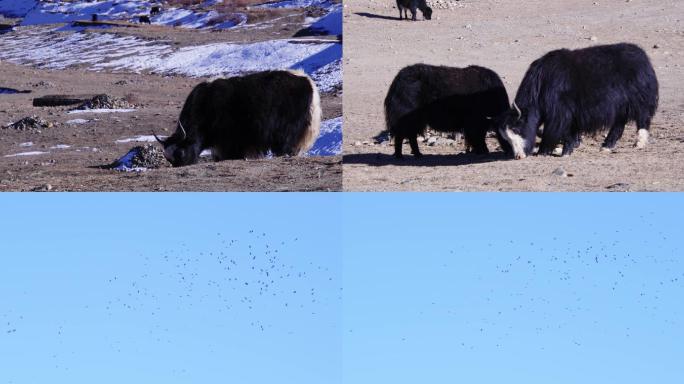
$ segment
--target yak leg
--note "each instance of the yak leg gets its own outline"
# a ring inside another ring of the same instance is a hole
[[[419,149],[416,135],[414,135],[409,138],[409,141],[411,149],[411,153],[417,158],[423,157],[422,156],[422,154]]]
[[[580,135],[579,132],[573,132],[575,133],[571,133],[569,137],[564,141],[563,148],[561,154],[561,156],[569,156],[579,145],[581,141]]]
[[[397,6],[399,10],[399,16],[400,14],[399,20],[402,20],[403,18],[403,9],[401,5],[397,4]]]
[[[611,152],[615,147],[617,142],[621,137],[624,131],[626,121],[620,120],[621,121],[616,121],[610,129],[606,138],[602,146],[601,150],[605,152]]]
[[[556,123],[554,124],[546,124],[542,135],[542,139],[537,154],[540,155],[551,155],[560,141],[560,132],[564,132],[570,128]],[[565,145],[564,150],[565,152]]]
[[[635,142],[635,147],[641,149],[645,148],[647,143],[648,143],[650,126],[651,120],[651,116],[643,119],[638,119],[637,124],[637,132],[638,138],[636,144]]]
[[[412,15],[412,21],[416,21],[417,19],[417,10],[416,6],[411,6],[410,10]]]
[[[400,135],[395,135],[394,138],[394,146],[395,150],[394,153],[394,157],[398,159],[402,159],[403,157],[402,152],[402,148],[404,137]]]
[[[485,140],[486,138],[486,131],[487,123],[467,122],[466,127],[464,131],[465,140],[467,144],[471,147],[474,153],[479,154],[485,154],[489,153]]]

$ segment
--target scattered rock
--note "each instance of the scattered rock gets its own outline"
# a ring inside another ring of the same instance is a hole
[[[45,81],[41,80],[41,81],[34,83],[32,83],[29,85],[35,88],[41,87],[42,88],[51,88],[57,86],[53,83],[48,81]]]
[[[624,183],[621,182],[610,185],[605,188],[611,191],[620,192],[630,191],[630,184],[628,183]]]
[[[557,167],[552,173],[552,175],[560,177],[567,177],[568,175],[566,171],[565,171],[563,167]]]
[[[51,191],[53,187],[52,188],[51,184],[43,184],[43,185],[32,188],[31,191],[36,192],[46,192]]]
[[[125,155],[111,164],[102,168],[124,171],[134,171],[152,168],[159,168],[167,163],[161,150],[157,146],[150,144],[142,146],[137,146],[133,148]]]
[[[10,128],[20,130],[22,131],[27,130],[38,130],[45,128],[49,128],[53,127],[53,123],[51,123],[43,119],[41,119],[37,116],[33,115],[33,116],[26,117],[16,122],[2,127],[4,129]]]
[[[90,100],[83,103],[74,109],[80,110],[95,109],[126,109],[133,108],[136,106],[123,99],[110,96],[105,94],[100,94],[102,95],[97,95]]]

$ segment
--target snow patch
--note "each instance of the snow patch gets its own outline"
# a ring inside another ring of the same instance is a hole
[[[84,124],[88,122],[89,122],[89,120],[83,119],[71,119],[73,120],[68,120],[65,122],[66,124],[75,125],[80,124]]]
[[[342,133],[342,117],[337,117],[337,118],[326,120],[322,122],[319,136],[311,149],[307,152],[307,156],[332,156],[341,154],[342,148],[342,142],[343,138]]]
[[[119,139],[114,142],[118,143],[141,142],[155,142],[157,141],[153,135],[140,135],[133,137],[129,138]],[[159,136],[160,140],[166,138],[166,136]]]
[[[132,112],[136,110],[134,109],[88,109],[84,110],[74,110],[68,111],[68,114],[73,114],[94,113],[123,113]]]
[[[33,7],[35,7],[38,1],[36,0],[2,0],[0,3],[0,15],[13,18],[25,16]]]
[[[178,49],[166,43],[146,41],[132,36],[125,37],[107,33],[76,32],[72,33],[49,33],[49,28],[42,27],[0,35],[0,59],[14,63],[35,65],[48,69],[61,69],[78,65],[94,71],[105,69],[124,72],[152,71],[157,73],[174,74],[197,77],[212,76],[231,76],[258,71],[278,69],[302,69],[313,77],[320,89],[325,92],[342,83],[342,45],[334,42],[291,40],[275,40],[248,44],[218,43],[182,48]]]
[[[334,4],[329,0],[284,0],[282,1],[272,2],[260,5],[260,7],[267,8],[304,8],[312,6],[317,6],[323,8],[330,8]]]
[[[50,149],[67,149],[71,147],[70,145],[60,144],[56,144],[58,145],[51,146]]]
[[[35,151],[32,151],[28,152],[24,152],[13,154],[3,156],[6,157],[10,157],[25,156],[29,156],[45,154],[49,153],[50,152]]]
[[[25,143],[20,143],[19,146],[22,147],[30,147],[34,145],[33,142],[23,142]]]

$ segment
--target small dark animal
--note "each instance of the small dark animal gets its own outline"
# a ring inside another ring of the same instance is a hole
[[[141,15],[143,16],[139,16],[139,23],[144,23],[151,24],[151,20],[150,20],[149,16],[145,15]]]
[[[150,15],[155,15],[160,13],[161,11],[161,7],[159,6],[153,6],[150,11]]]
[[[515,101],[509,111],[502,117],[499,129],[500,133],[510,144],[513,156],[517,159],[525,158],[533,152],[537,134],[542,137],[538,153],[542,155],[552,154],[557,144],[563,143],[562,155],[570,155],[579,144],[583,133],[594,134],[605,129],[609,129],[601,150],[611,151],[622,136],[626,122],[636,121],[638,132],[637,148],[644,148],[648,141],[650,124],[658,105],[658,83],[655,72],[646,53],[636,45],[623,43],[573,50],[562,49],[550,52],[531,64],[518,90]]]
[[[315,83],[303,73],[287,71],[266,71],[245,76],[222,79],[201,83],[195,87],[187,98],[180,115],[175,133],[165,140],[157,139],[163,146],[165,158],[174,166],[182,166],[197,163],[201,151],[211,149],[214,161],[264,156],[270,151],[274,156],[297,155],[309,149],[318,136],[321,116],[320,97]]]
[[[394,139],[395,150],[394,157],[402,158],[402,144],[404,139],[408,138],[413,155],[421,157],[417,142],[417,136],[424,133],[428,125],[436,131],[449,132],[464,132],[466,148],[480,154],[489,153],[485,141],[487,131],[494,129],[493,118],[505,113],[509,107],[508,95],[499,76],[492,70],[477,66],[462,68],[416,64],[404,68],[397,74],[390,87],[384,102],[386,125]],[[499,136],[499,142],[505,150],[510,149],[507,142]]]
[[[412,15],[412,19],[410,20],[416,21],[417,9],[420,9],[423,15],[426,20],[430,20],[432,13],[432,9],[427,5],[425,0],[397,0],[397,8],[399,9],[400,17],[400,21],[404,18],[408,21],[408,10],[410,10]]]
[[[91,17],[91,21],[95,22],[98,21],[98,15],[96,14],[92,14]]]

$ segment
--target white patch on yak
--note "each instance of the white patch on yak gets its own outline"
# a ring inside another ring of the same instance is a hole
[[[638,138],[635,147],[641,149],[645,148],[648,142],[649,138],[649,131],[645,129],[639,129],[637,133],[638,134]]]
[[[312,147],[319,135],[320,130],[321,118],[320,95],[317,87],[314,81],[302,71],[290,70],[288,71],[294,75],[306,78],[309,82],[312,88],[313,95],[312,96],[312,100],[309,109],[309,119],[310,123],[306,133],[302,141],[299,149],[299,153],[305,153]]]
[[[524,148],[525,146],[524,139],[519,135],[515,133],[507,127],[503,133],[503,137],[508,141],[511,146],[513,150],[515,160],[516,159],[524,159],[526,156]]]

